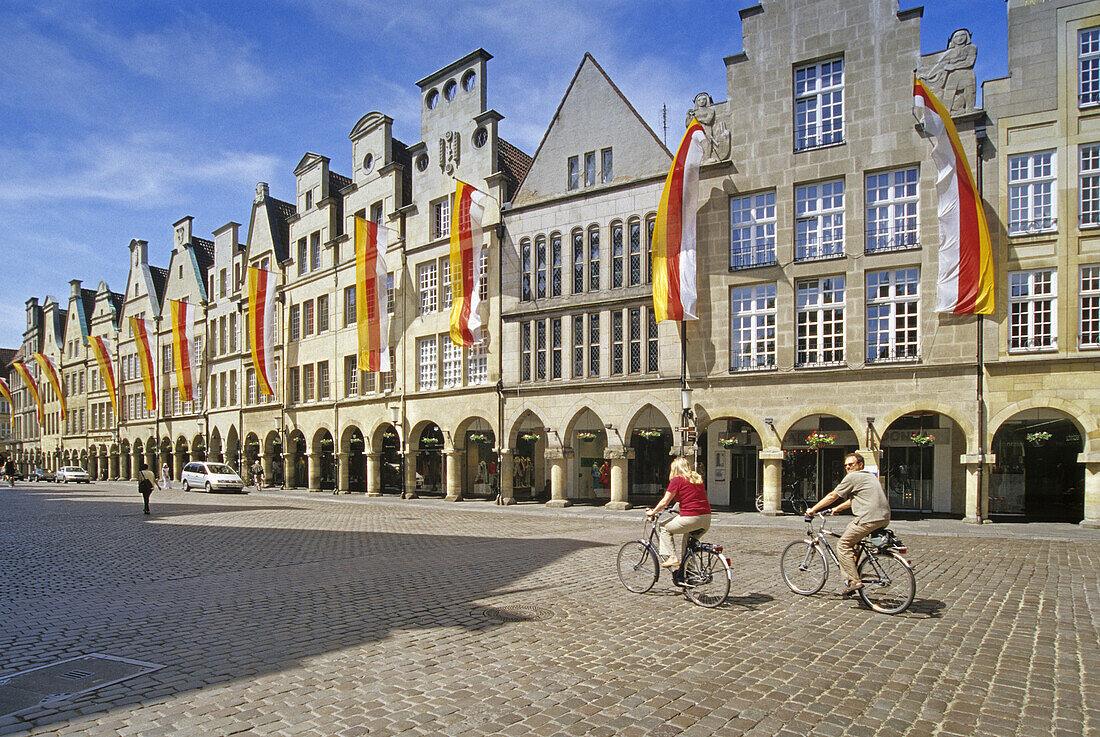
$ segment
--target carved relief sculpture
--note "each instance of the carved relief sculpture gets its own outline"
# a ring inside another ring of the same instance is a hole
[[[439,140],[440,157],[439,158],[441,170],[445,173],[453,176],[459,164],[460,148],[460,134],[456,131],[447,131]]]
[[[703,161],[724,161],[729,160],[731,149],[731,134],[722,121],[718,119],[717,112],[712,99],[708,93],[702,92],[694,97],[694,107],[687,113],[685,125],[689,125],[693,117],[702,126],[706,138],[707,146]]]
[[[259,182],[256,186],[254,202],[261,203],[268,195],[269,190],[267,182]]]
[[[929,85],[930,89],[940,100],[952,115],[957,115],[974,109],[976,101],[976,78],[974,70],[978,50],[971,42],[970,32],[966,29],[958,29],[952,34],[947,49],[939,55],[932,67],[918,71],[918,77]]]

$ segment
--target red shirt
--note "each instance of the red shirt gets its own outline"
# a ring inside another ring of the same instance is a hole
[[[686,517],[712,514],[703,484],[694,484],[683,477],[674,477],[670,482],[667,491],[673,495],[674,500],[680,504],[680,515]]]

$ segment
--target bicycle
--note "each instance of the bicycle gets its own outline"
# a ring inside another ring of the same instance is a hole
[[[908,549],[892,532],[884,528],[861,540],[857,560],[857,567],[863,587],[856,591],[860,599],[874,611],[892,615],[904,612],[914,601],[916,587],[912,564],[904,556]],[[826,529],[824,515],[807,516],[807,539],[792,542],[782,553],[780,567],[784,582],[795,594],[813,595],[824,587],[829,573],[827,557],[839,568],[839,560],[825,536],[841,537],[840,533]],[[817,529],[813,521],[819,517],[822,521]]]
[[[688,534],[686,549],[679,568],[672,572],[673,583],[682,588],[686,597],[697,605],[709,608],[718,607],[725,601],[729,593],[732,578],[731,565],[728,558],[722,554],[723,547],[699,541],[703,531],[695,531]],[[657,538],[657,521],[663,515],[657,515],[654,519],[646,518],[643,524],[643,534],[641,538],[623,544],[618,551],[616,564],[619,579],[627,590],[639,594],[648,592],[658,580],[660,572]]]
[[[780,510],[786,505],[796,514],[804,514],[811,502],[793,491],[789,490],[784,490],[781,495]],[[757,512],[761,514],[764,510],[764,496],[762,490],[757,493],[755,500],[755,507]]]

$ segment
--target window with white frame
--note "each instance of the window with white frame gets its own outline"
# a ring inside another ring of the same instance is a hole
[[[488,381],[487,360],[488,353],[486,344],[483,342],[467,348],[466,369],[467,374],[466,381],[467,385],[479,385],[484,384]]]
[[[396,373],[395,369],[396,361],[396,346],[389,346],[390,364],[390,370],[381,373],[380,378],[381,392],[389,393],[394,390],[396,382]]]
[[[329,328],[329,299],[327,294],[318,296],[316,300],[317,308],[317,333],[326,332]],[[231,346],[232,350],[235,350],[235,346]],[[235,315],[230,316],[235,319]]]
[[[588,291],[597,291],[600,287],[600,230],[598,225],[591,225],[588,230]]]
[[[1080,300],[1079,345],[1083,348],[1100,348],[1100,265],[1087,265],[1081,267],[1079,294]]]
[[[433,239],[439,239],[450,235],[451,215],[451,196],[449,195],[430,204],[430,209],[432,216],[432,235]]]
[[[1009,235],[1018,235],[1053,231],[1056,227],[1056,196],[1054,186],[1056,174],[1056,160],[1054,151],[1043,151],[1009,157]]]
[[[453,297],[451,281],[451,265],[449,256],[440,259],[440,309],[443,310],[449,309],[453,303]]]
[[[299,367],[293,367],[289,369],[288,381],[289,387],[289,402],[293,404],[301,403],[301,395],[300,374]]]
[[[478,279],[479,299],[483,301],[488,300],[488,249],[484,248],[480,252],[478,270]]]
[[[388,272],[386,276],[387,303],[386,304],[387,314],[394,314],[395,310],[394,272]]]
[[[772,191],[730,199],[731,244],[730,251],[730,270],[742,269],[776,264],[776,192]]]
[[[296,260],[297,268],[297,275],[302,276],[307,272],[308,264],[308,249],[307,240],[304,236],[297,241],[297,256]]]
[[[521,381],[531,381],[532,357],[531,323],[529,322],[520,323],[520,377]]]
[[[418,390],[435,390],[438,385],[437,335],[417,339],[418,375]]]
[[[841,58],[794,68],[795,112],[795,151],[843,142],[843,116],[844,66]]]
[[[462,366],[462,347],[455,344],[448,333],[440,336],[440,341],[442,345],[442,378],[441,387],[446,388],[461,386]]]
[[[315,309],[313,300],[306,300],[303,304],[303,337],[307,337],[315,333]]]
[[[331,396],[330,381],[330,367],[328,361],[322,361],[317,363],[317,399],[326,399]]]
[[[246,374],[246,403],[249,405],[253,405],[257,403],[257,379],[255,369],[247,369]]]
[[[417,265],[417,278],[419,298],[419,315],[435,312],[437,308],[437,266],[434,260]]]
[[[548,266],[546,248],[546,238],[542,235],[535,237],[535,298],[540,299],[546,297],[547,289]]]
[[[755,285],[730,287],[731,326],[730,353],[730,372],[774,368],[776,364],[776,303],[777,285],[773,283]]]
[[[909,249],[919,245],[917,219],[919,170],[915,167],[866,175],[866,252],[874,252]]]
[[[807,261],[842,256],[844,252],[844,180],[836,180],[797,187],[795,191],[796,207],[795,261]]]
[[[555,232],[550,235],[550,296],[554,297],[562,295],[562,241],[560,233]]]
[[[867,301],[866,306],[866,363],[916,360],[919,356],[918,328],[919,322],[919,268],[914,267],[888,271],[866,272]]]
[[[310,402],[315,399],[316,377],[316,370],[314,364],[305,364],[302,368],[303,401]]]
[[[321,231],[314,231],[310,236],[310,271],[314,271],[321,268]]]
[[[1057,288],[1054,269],[1041,269],[1028,271],[1009,272],[1009,352],[1023,352],[1051,350],[1057,347],[1057,333],[1055,321]]]
[[[623,224],[619,221],[611,224],[611,288],[617,288],[622,287],[624,282],[624,241]]]
[[[346,327],[356,323],[357,319],[356,296],[356,286],[349,286],[344,289],[344,326]]]
[[[830,366],[843,364],[845,359],[844,346],[844,322],[845,278],[841,276],[796,281],[796,367]]]
[[[1096,226],[1100,224],[1100,143],[1081,145],[1079,153],[1079,222],[1082,227]]]
[[[290,323],[289,330],[289,341],[294,342],[300,340],[301,335],[300,304],[292,304],[289,310],[289,319]]]
[[[1078,72],[1079,94],[1079,107],[1085,107],[1100,104],[1100,26],[1081,30],[1078,35]]]

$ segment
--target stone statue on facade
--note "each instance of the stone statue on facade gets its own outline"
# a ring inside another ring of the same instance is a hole
[[[261,203],[268,195],[268,184],[265,182],[260,182],[256,185],[254,202]]]
[[[958,29],[951,36],[947,49],[939,54],[930,68],[919,70],[917,76],[927,83],[932,92],[936,95],[952,115],[957,115],[974,109],[976,102],[976,78],[974,70],[978,50],[971,42],[971,33],[966,29]]]
[[[690,121],[694,118],[702,126],[706,139],[707,144],[703,161],[725,161],[729,159],[731,152],[731,135],[724,122],[718,119],[717,112],[712,99],[708,93],[702,92],[694,97],[694,107],[687,112],[686,125],[690,125]]]
[[[460,148],[460,135],[458,131],[447,131],[439,140],[440,157],[439,158],[441,170],[447,174],[453,176],[459,164]]]

